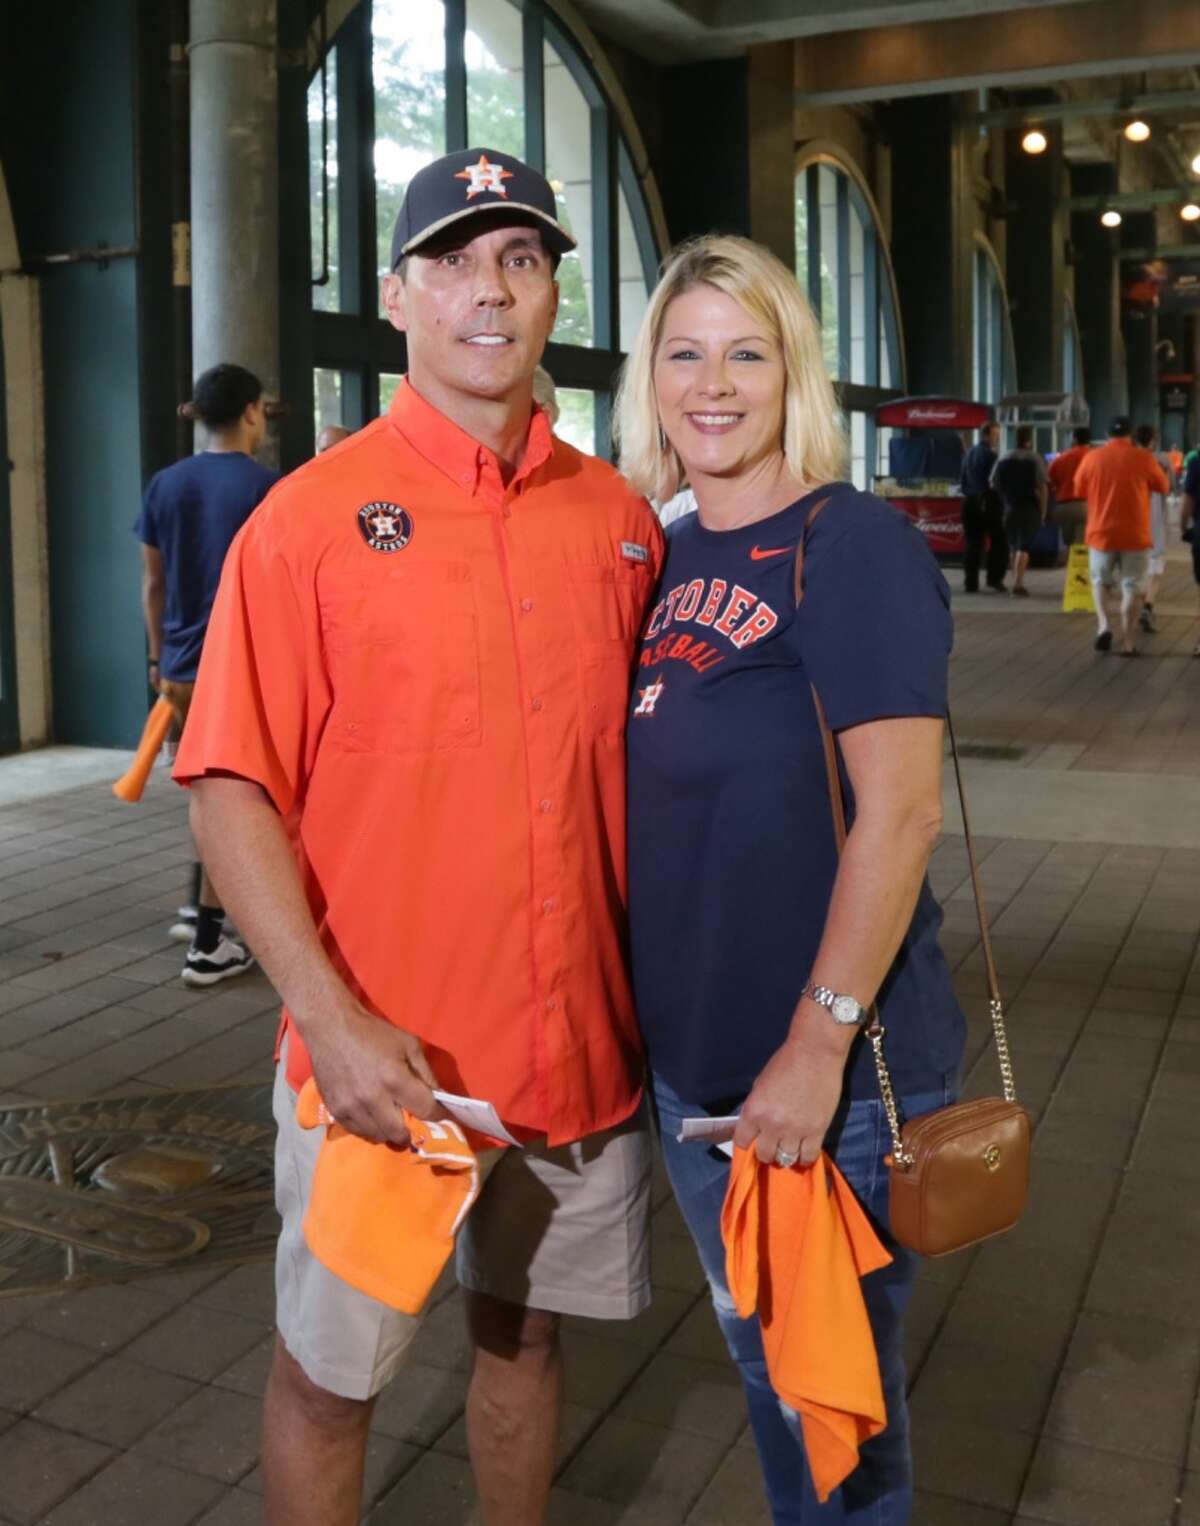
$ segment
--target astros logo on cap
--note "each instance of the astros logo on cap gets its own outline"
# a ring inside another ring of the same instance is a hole
[[[512,172],[497,164],[492,164],[484,153],[475,164],[467,166],[453,177],[468,180],[467,201],[484,192],[489,192],[506,197],[508,193],[502,182],[509,178],[513,178]]]
[[[375,501],[362,506],[357,513],[357,523],[365,541],[371,549],[385,553],[399,551],[408,545],[413,533],[412,517],[400,505],[385,501]]]

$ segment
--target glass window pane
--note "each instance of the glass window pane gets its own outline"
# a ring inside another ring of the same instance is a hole
[[[343,415],[343,380],[341,371],[325,368],[315,368],[313,373],[314,383],[314,435],[319,435],[322,429],[331,425],[342,425],[346,422]]]
[[[552,340],[591,347],[593,343],[592,306],[592,240],[591,115],[587,102],[556,50],[548,43],[544,47],[547,174],[556,194],[559,219],[579,242],[577,250],[563,258],[558,271],[561,296],[558,317]]]
[[[558,436],[587,454],[595,454],[595,395],[589,390],[558,388],[556,393],[560,412],[554,431]]]
[[[820,214],[822,331],[825,363],[830,375],[838,378],[840,371],[840,359],[838,321],[838,286],[840,275],[837,244],[837,175],[831,167],[823,164],[819,167],[818,178]]]
[[[390,407],[396,389],[403,378],[403,373],[380,373],[379,382],[379,411],[381,415],[386,413]]]
[[[509,0],[467,0],[464,48],[467,77],[468,143],[473,146],[487,146],[523,159],[525,150],[524,92],[521,11]]]
[[[628,200],[623,185],[618,192],[618,265],[620,289],[619,301],[620,329],[620,348],[628,354],[634,342],[649,300],[647,275],[644,270]]]
[[[850,379],[853,383],[868,383],[867,366],[866,277],[866,240],[864,227],[855,208],[852,204],[849,210],[848,264],[850,335]]]
[[[337,215],[337,51],[331,47],[326,56],[324,113],[322,105],[322,73],[320,69],[309,84],[307,98],[309,165],[312,300],[314,308],[325,311],[340,310],[339,249]],[[322,176],[322,117],[325,123],[325,177]],[[326,236],[328,257],[326,262]]]
[[[445,18],[442,0],[374,0],[372,11],[372,65],[375,101],[375,167],[378,269],[381,275],[389,269],[392,229],[408,182],[416,171],[445,152]]]
[[[863,491],[869,486],[867,478],[868,464],[866,460],[866,415],[860,411],[850,413],[850,477],[855,486]]]
[[[808,292],[808,222],[807,171],[801,171],[795,178],[795,245],[796,249],[795,264],[797,279],[806,297]]]

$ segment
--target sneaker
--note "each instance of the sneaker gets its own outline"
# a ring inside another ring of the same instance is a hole
[[[1139,626],[1141,630],[1147,633],[1157,633],[1159,629],[1154,619],[1153,612],[1149,609],[1143,607],[1139,613],[1138,620]]]
[[[988,581],[987,586],[990,591],[1001,594],[1009,592],[1007,586],[1003,581],[996,582],[992,581]]]
[[[226,937],[222,936],[216,949],[206,954],[193,948],[189,949],[181,977],[186,985],[194,987],[206,987],[247,972],[255,963],[253,955],[241,945]]]
[[[173,940],[191,942],[195,933],[198,916],[198,907],[194,904],[188,904],[177,908],[176,920],[168,930],[168,936]]]
[[[1112,630],[1106,630],[1097,635],[1094,642],[1094,649],[1098,652],[1105,653],[1110,651],[1112,646]]]

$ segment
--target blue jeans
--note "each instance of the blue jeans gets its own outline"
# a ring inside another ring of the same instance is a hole
[[[705,1111],[678,1098],[658,1074],[652,1080],[668,1175],[708,1279],[717,1317],[731,1354],[740,1370],[775,1526],[832,1526],[842,1522],[863,1526],[908,1526],[912,1509],[912,1478],[903,1347],[903,1319],[917,1267],[917,1257],[897,1246],[887,1233],[888,1173],[882,1161],[892,1146],[881,1102],[857,1101],[842,1104],[826,1139],[826,1147],[875,1224],[894,1260],[889,1266],[864,1278],[862,1288],[875,1339],[888,1418],[887,1429],[863,1447],[859,1466],[822,1507],[818,1502],[808,1471],[798,1415],[779,1400],[769,1383],[758,1318],[739,1319],[727,1285],[720,1219],[731,1161],[713,1147],[676,1141],[679,1119]],[[903,1117],[915,1117],[951,1101],[949,1087],[938,1091],[900,1098]]]

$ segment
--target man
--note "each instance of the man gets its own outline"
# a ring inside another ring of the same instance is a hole
[[[1095,650],[1106,653],[1112,649],[1112,616],[1109,599],[1115,581],[1120,578],[1121,590],[1120,608],[1121,656],[1136,656],[1134,640],[1140,593],[1147,571],[1149,551],[1151,547],[1150,493],[1168,491],[1167,478],[1150,452],[1136,449],[1130,437],[1130,420],[1123,416],[1112,419],[1107,445],[1088,454],[1075,471],[1075,484],[1087,501],[1086,537],[1098,622]]]
[[[1150,497],[1151,526],[1151,548],[1148,555],[1147,570],[1138,622],[1141,630],[1149,634],[1157,633],[1158,628],[1154,618],[1154,604],[1165,572],[1168,532],[1166,495],[1152,490]],[[1137,427],[1134,438],[1137,445],[1151,454],[1157,462],[1167,479],[1170,493],[1178,491],[1178,480],[1169,453],[1157,451],[1158,433],[1153,424],[1142,424]]]
[[[978,439],[965,456],[962,469],[961,486],[963,494],[964,562],[964,592],[978,592],[980,567],[985,561],[985,540],[987,544],[985,571],[987,586],[997,592],[1006,592],[1004,580],[1008,564],[1008,550],[1000,501],[990,485],[992,472],[997,460],[997,426],[990,422],[980,427]]]
[[[1193,451],[1186,465],[1181,510],[1181,529],[1185,540],[1191,541],[1194,580],[1200,596],[1200,547],[1196,539],[1197,520],[1200,515],[1200,451]],[[1200,659],[1200,640],[1196,641],[1192,656]]]
[[[1086,518],[1086,506],[1075,488],[1075,469],[1091,448],[1091,430],[1084,425],[1074,429],[1072,446],[1056,455],[1046,468],[1054,502],[1051,517],[1062,535],[1064,544],[1069,547],[1073,544],[1077,534],[1083,530]]]
[[[1045,520],[1047,510],[1048,480],[1044,461],[1033,449],[1033,430],[1028,426],[1020,426],[1016,433],[1015,447],[998,460],[992,471],[990,485],[1004,504],[1004,528],[1013,556],[1013,579],[1012,596],[1029,597],[1024,581],[1032,546]]]
[[[267,1394],[263,1449],[267,1518],[275,1526],[349,1526],[358,1519],[366,1433],[375,1396],[400,1366],[418,1321],[356,1292],[314,1259],[300,1229],[319,1140],[297,1129],[292,1104],[311,1067],[328,1111],[351,1133],[401,1146],[408,1138],[399,1109],[436,1117],[432,1086],[488,1101],[527,1147],[502,1151],[458,1237],[458,1266],[475,1353],[466,1422],[485,1526],[539,1526],[545,1519],[561,1404],[560,1314],[631,1318],[647,1305],[649,1142],[638,1113],[642,1066],[624,955],[624,733],[630,665],[662,556],[662,535],[647,505],[606,465],[556,440],[531,395],[533,374],[556,319],[558,257],[573,247],[545,178],[504,153],[475,149],[440,159],[413,177],[397,220],[382,300],[390,322],[407,335],[408,371],[386,416],[288,477],[246,528],[230,556],[205,657],[201,696],[175,775],[193,788],[193,818],[232,911],[286,1004],[278,1082],[278,1341]]]
[[[218,364],[198,377],[190,411],[208,431],[205,449],[157,473],[149,483],[135,531],[141,541],[143,610],[148,639],[150,684],[174,705],[181,730],[189,713],[201,652],[225,556],[235,535],[278,478],[278,474],[253,459],[267,428],[260,381],[238,364]],[[223,935],[224,912],[200,861],[193,865],[191,893],[169,934],[190,943],[181,978],[191,986],[208,986],[246,972],[255,962],[242,945]]]
[[[318,434],[315,442],[316,454],[320,454],[350,437],[352,431],[344,426],[331,424],[324,427]]]

